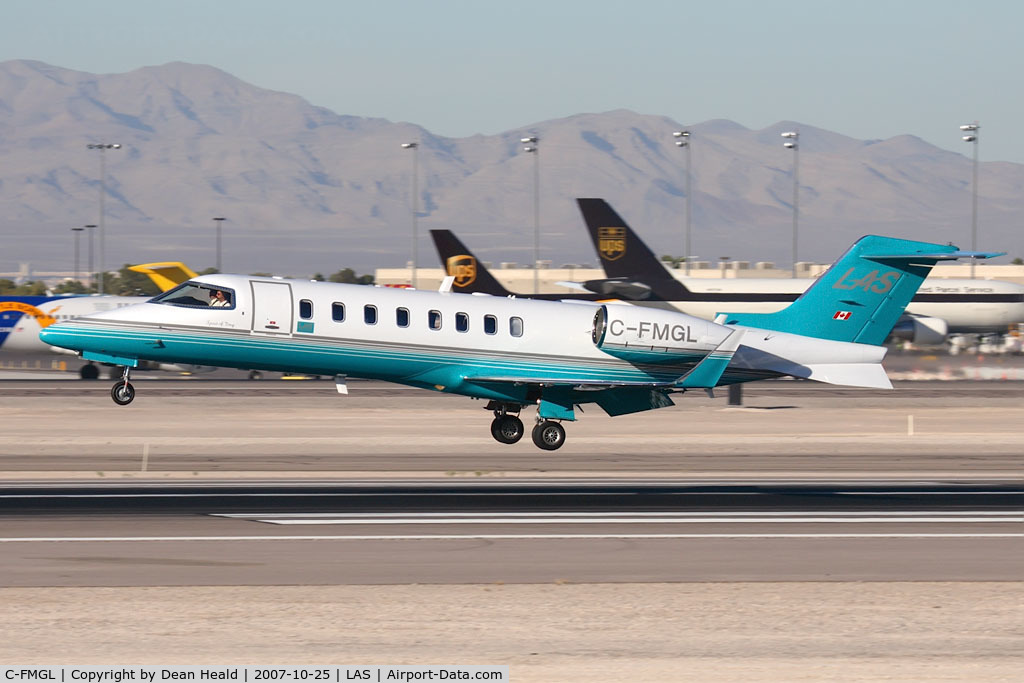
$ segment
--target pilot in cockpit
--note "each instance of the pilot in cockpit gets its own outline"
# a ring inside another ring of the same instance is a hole
[[[227,307],[231,305],[228,297],[224,291],[220,290],[213,290],[209,304],[212,307]]]

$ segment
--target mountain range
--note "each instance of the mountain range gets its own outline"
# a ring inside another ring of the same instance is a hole
[[[417,167],[419,264],[437,265],[426,231],[433,227],[454,229],[483,259],[530,262],[534,230],[534,172],[538,172],[541,258],[555,264],[596,262],[573,198],[604,196],[659,253],[682,254],[687,180],[685,150],[677,147],[672,133],[685,125],[668,117],[619,110],[531,123],[500,134],[454,138],[438,137],[416,124],[338,114],[291,94],[257,88],[211,66],[177,62],[118,74],[91,74],[27,60],[0,62],[0,240],[0,271],[14,270],[24,261],[41,270],[72,268],[72,227],[98,222],[101,154],[106,167],[105,222],[108,268],[128,262],[183,260],[198,269],[215,263],[213,216],[223,216],[223,269],[305,275],[351,267],[360,272],[405,265],[411,254],[413,167]],[[756,131],[723,119],[689,124],[692,177],[692,252],[700,260],[790,261],[794,151],[782,147],[781,132],[799,130],[799,210],[800,260],[829,262],[861,234],[876,233],[970,246],[972,159],[906,134],[884,140],[861,140],[789,120]],[[978,248],[1024,254],[1019,222],[1024,212],[1024,164],[983,161],[979,166]],[[520,137],[539,136],[538,155],[523,152]],[[86,145],[103,142],[123,146],[101,152]],[[409,141],[420,144],[414,152],[400,146]]]

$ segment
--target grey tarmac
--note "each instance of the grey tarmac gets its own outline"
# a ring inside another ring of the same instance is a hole
[[[197,556],[190,546],[144,551],[92,547],[85,558],[64,547],[40,547],[22,554],[37,566],[63,572],[62,586],[0,587],[2,663],[508,663],[516,681],[1020,681],[1024,663],[1024,568],[1013,545],[989,557],[985,545],[963,546],[961,555],[1003,580],[935,581],[949,552],[902,559],[881,542],[870,553],[858,554],[856,544],[844,545],[850,564],[896,563],[904,580],[866,580],[828,574],[842,559],[831,545],[809,545],[807,575],[766,582],[772,564],[789,553],[786,544],[767,540],[736,575],[664,582],[640,577],[618,583],[539,572],[534,583],[510,584],[499,575],[456,585],[418,581],[392,585],[276,585],[272,575],[259,585],[88,585],[96,565],[120,565],[124,572],[182,574],[215,557]],[[108,399],[109,383],[34,383],[30,389],[0,385],[1,469],[5,481],[73,477],[94,482],[160,478],[174,480],[401,477],[468,478],[586,477],[800,479],[920,479],[1012,481],[1024,480],[1024,388],[1017,383],[937,383],[888,392],[825,390],[794,382],[747,390],[743,409],[695,393],[680,398],[675,408],[613,419],[591,410],[569,428],[568,445],[552,455],[527,443],[501,447],[486,433],[490,416],[474,401],[371,384],[339,397],[330,382],[299,382],[255,389],[245,382],[139,382],[136,403],[120,409]],[[640,557],[661,570],[673,562],[700,566],[704,551],[690,545],[662,554],[626,539],[608,553]],[[529,551],[482,540],[449,550],[445,561],[475,562],[473,551],[529,565]],[[280,546],[280,562],[323,562],[325,551]],[[389,553],[386,562],[415,578],[416,541],[404,552]],[[219,548],[224,578],[246,569],[231,565],[233,540]],[[82,521],[72,515],[39,520],[55,530],[72,529]],[[139,517],[139,530],[161,522]]]

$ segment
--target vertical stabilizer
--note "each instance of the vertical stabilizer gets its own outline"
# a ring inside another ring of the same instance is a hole
[[[958,247],[879,236],[867,236],[860,239],[790,306],[778,312],[765,314],[746,313],[728,314],[725,324],[747,326],[839,341],[878,345],[882,344],[936,262],[970,255],[985,258],[996,254],[971,254],[958,251]]]
[[[604,272],[614,280],[642,283],[650,289],[650,300],[671,301],[681,301],[691,299],[692,295],[686,287],[673,276],[651,250],[605,200],[597,198],[576,198]],[[587,282],[588,287],[598,281]]]
[[[460,240],[450,230],[429,230],[446,274],[454,277],[452,291],[464,293],[483,293],[499,296],[509,296],[513,294],[498,282],[490,272]]]

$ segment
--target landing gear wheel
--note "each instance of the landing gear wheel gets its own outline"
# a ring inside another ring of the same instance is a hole
[[[114,402],[120,405],[126,405],[132,402],[135,396],[135,391],[133,385],[126,381],[119,381],[113,385],[111,392],[111,396]]]
[[[99,370],[96,365],[89,363],[79,369],[80,378],[84,380],[94,380],[99,378]]]
[[[248,380],[261,380],[263,376],[261,372],[255,370],[251,370],[248,374]]]
[[[564,444],[566,436],[564,428],[559,423],[551,421],[545,421],[537,424],[532,431],[532,438],[535,445],[542,449],[551,451],[556,450]]]
[[[493,438],[501,443],[508,444],[513,444],[519,441],[523,437],[525,430],[523,423],[518,417],[511,415],[503,415],[495,418],[492,422],[490,427]]]

